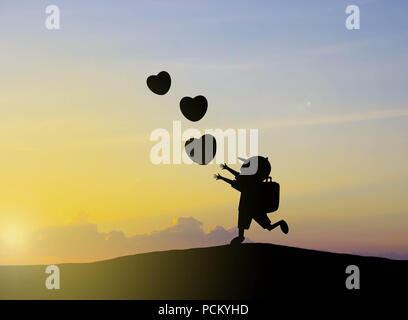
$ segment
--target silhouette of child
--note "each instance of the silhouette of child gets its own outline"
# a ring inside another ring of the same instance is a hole
[[[271,231],[279,225],[283,233],[287,234],[289,230],[287,223],[283,220],[281,220],[276,223],[272,224],[265,211],[262,207],[262,191],[261,193],[262,182],[267,179],[271,171],[271,166],[267,158],[258,156],[247,159],[239,159],[244,161],[239,173],[226,165],[228,164],[222,164],[221,168],[226,170],[235,176],[235,181],[224,177],[219,174],[214,175],[215,180],[222,180],[230,184],[235,189],[241,192],[239,207],[238,225],[239,235],[231,241],[231,244],[238,244],[244,242],[244,230],[249,229],[252,219],[253,219],[265,229]],[[254,173],[250,171],[255,171]]]

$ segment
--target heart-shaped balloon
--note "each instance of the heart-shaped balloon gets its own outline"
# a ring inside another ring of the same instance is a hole
[[[171,85],[171,78],[168,72],[164,71],[162,71],[156,75],[152,75],[147,78],[147,85],[151,91],[155,93],[155,94],[162,95],[166,94],[169,90]]]
[[[180,109],[182,113],[188,120],[196,122],[202,119],[206,113],[207,112],[208,104],[207,100],[204,96],[200,95],[193,98],[189,97],[185,97],[181,99],[180,104]]]
[[[200,139],[195,138],[191,138],[185,142],[185,151],[192,161],[201,165],[205,165],[211,162],[215,156],[217,147],[216,143],[216,139],[211,134],[204,134]]]

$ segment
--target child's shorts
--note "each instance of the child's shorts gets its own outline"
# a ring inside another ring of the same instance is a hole
[[[245,210],[241,210],[239,211],[238,220],[238,228],[241,229],[249,229],[250,226],[253,218],[260,226],[262,226],[265,230],[271,223],[271,222],[267,215],[268,214],[263,212],[259,213],[252,213]]]

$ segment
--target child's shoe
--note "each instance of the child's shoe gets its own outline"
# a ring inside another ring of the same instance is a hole
[[[233,239],[230,243],[230,245],[238,245],[242,243],[245,239],[245,237],[241,236],[237,236],[237,237]]]
[[[289,228],[288,225],[285,220],[281,220],[280,222],[280,226],[281,230],[284,234],[287,234],[289,232]]]

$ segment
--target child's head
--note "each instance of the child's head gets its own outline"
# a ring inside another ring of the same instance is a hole
[[[271,170],[271,166],[269,161],[268,158],[267,158],[260,156],[256,156],[252,157],[248,158],[250,159],[246,159],[241,167],[240,172],[241,175],[245,175],[252,176],[257,180],[262,181],[266,179],[267,179],[270,174]]]

